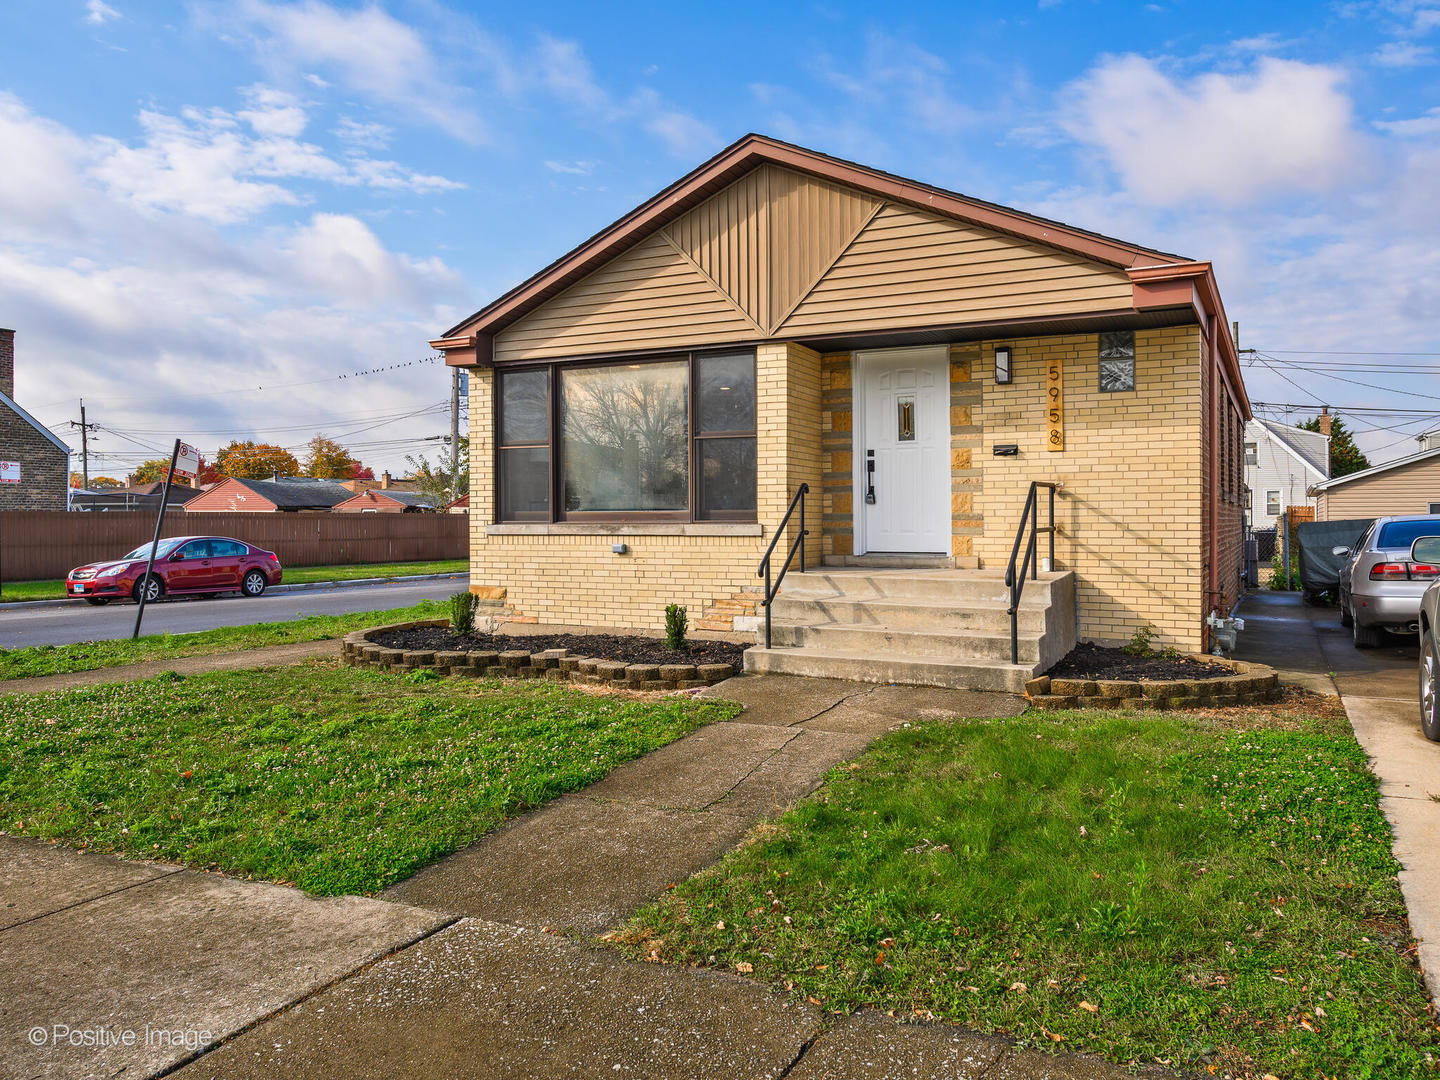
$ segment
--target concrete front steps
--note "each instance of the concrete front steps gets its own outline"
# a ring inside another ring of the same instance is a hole
[[[1010,664],[1010,620],[1003,571],[943,569],[930,566],[881,568],[862,566],[825,568],[787,575],[772,611],[772,647],[756,646],[745,653],[745,671],[831,677],[860,681],[1017,692],[1023,692],[1025,682],[1047,669],[1073,648],[1076,640],[1075,585],[1071,571],[1048,573],[1026,583],[1019,613],[1019,664]]]

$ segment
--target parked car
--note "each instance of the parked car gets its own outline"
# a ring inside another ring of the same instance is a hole
[[[276,554],[228,537],[206,537],[176,537],[160,540],[155,549],[154,568],[147,585],[146,602],[152,602],[164,595],[212,595],[237,591],[250,598],[260,596],[268,586],[280,584],[283,570]],[[147,543],[115,561],[91,563],[72,570],[66,578],[66,595],[85,598],[91,604],[102,605],[114,599],[138,599],[151,545]]]
[[[1380,644],[1383,630],[1405,634],[1417,632],[1421,597],[1428,586],[1440,576],[1440,564],[1413,561],[1412,546],[1420,537],[1440,535],[1440,515],[1418,515],[1401,517],[1382,517],[1371,523],[1352,548],[1335,547],[1332,552],[1346,560],[1339,574],[1339,598],[1341,625],[1350,628],[1356,648],[1373,648]]]
[[[1425,737],[1440,742],[1440,579],[1436,579],[1426,590],[1422,597],[1419,618],[1420,643],[1419,648],[1419,696],[1421,727]],[[1411,561],[1433,565],[1440,564],[1440,536],[1427,536],[1416,540],[1412,546]]]

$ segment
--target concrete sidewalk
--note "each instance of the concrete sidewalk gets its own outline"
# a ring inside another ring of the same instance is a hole
[[[1235,656],[1276,666],[1284,680],[1319,689],[1330,686],[1338,693],[1358,739],[1380,781],[1380,805],[1392,828],[1394,853],[1403,868],[1398,876],[1409,916],[1411,933],[1419,942],[1419,959],[1432,1001],[1440,1003],[1440,801],[1440,744],[1427,740],[1420,731],[1418,697],[1418,644],[1415,638],[1391,637],[1383,647],[1371,650],[1355,649],[1349,631],[1340,627],[1337,609],[1306,606],[1298,594],[1263,592],[1247,598],[1240,612],[1247,622]]]

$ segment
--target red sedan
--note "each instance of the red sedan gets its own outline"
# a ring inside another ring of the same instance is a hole
[[[156,548],[153,571],[147,586],[146,603],[153,602],[165,595],[212,595],[237,591],[248,597],[259,597],[267,587],[282,582],[282,568],[276,554],[231,538],[221,537],[174,537],[161,540]],[[116,561],[91,563],[72,570],[66,578],[66,594],[99,605],[124,597],[138,601],[151,545],[145,544]]]

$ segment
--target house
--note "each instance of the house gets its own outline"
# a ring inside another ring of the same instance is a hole
[[[1315,483],[1311,489],[1316,501],[1316,520],[1338,520],[1414,514],[1440,514],[1440,445],[1369,469]]]
[[[66,510],[69,498],[70,448],[14,400],[14,330],[0,328],[0,510]]]
[[[443,508],[444,512],[454,514],[469,514],[470,498],[469,493],[467,492],[445,504]]]
[[[1278,518],[1291,506],[1315,506],[1315,497],[1308,493],[1312,486],[1327,479],[1329,475],[1329,435],[1263,419],[1252,419],[1245,426],[1245,475],[1251,501],[1250,523],[1254,529],[1274,528]],[[1329,413],[1322,414],[1322,425],[1329,421]]]
[[[655,629],[669,602],[688,606],[693,624],[718,629],[756,626],[761,560],[804,486],[805,566],[828,570],[784,579],[784,645],[746,653],[754,669],[822,673],[848,660],[856,677],[946,681],[937,668],[978,652],[964,677],[995,670],[996,636],[1012,637],[1004,581],[1034,482],[1055,483],[1055,572],[1039,575],[1022,598],[1030,628],[1014,631],[1040,671],[1076,638],[1121,642],[1149,623],[1159,643],[1193,651],[1206,644],[1206,615],[1230,610],[1241,592],[1244,426],[1251,412],[1211,264],[1103,236],[758,135],[748,135],[430,343],[470,374],[471,588],[502,619]],[[771,559],[774,574],[799,532],[796,517]],[[924,641],[897,628],[909,617],[926,624]],[[1040,488],[1039,525],[1047,523],[1048,491]],[[1009,667],[998,685],[1017,685]]]
[[[334,505],[331,509],[336,513],[407,513],[431,511],[435,509],[435,500],[429,496],[413,492],[392,490],[368,489]]]
[[[338,504],[353,497],[353,493],[338,482],[300,477],[289,477],[260,480],[227,477],[189,500],[185,505],[187,513],[226,512],[252,512],[263,513],[309,511],[328,511]]]

